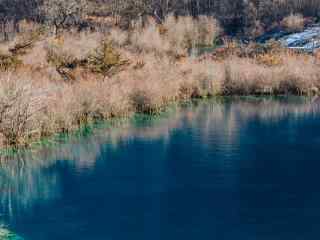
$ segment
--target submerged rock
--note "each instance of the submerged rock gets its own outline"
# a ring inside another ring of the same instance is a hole
[[[5,228],[0,226],[0,240],[22,240],[24,239],[19,236],[15,234],[9,230]]]

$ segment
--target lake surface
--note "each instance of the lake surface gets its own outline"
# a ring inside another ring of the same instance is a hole
[[[231,99],[204,101],[178,108],[156,118],[138,118],[122,123],[120,127],[107,128],[100,127],[87,135],[72,138],[67,142],[54,147],[44,147],[39,151],[22,153],[12,157],[2,157],[0,168],[0,226],[26,240],[161,240],[193,239],[210,240],[283,240],[320,239],[320,111],[318,100],[301,98],[264,99]]]

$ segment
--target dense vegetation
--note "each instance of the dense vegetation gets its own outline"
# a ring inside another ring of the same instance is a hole
[[[196,98],[204,98],[217,95],[282,94],[318,94],[320,87],[320,79],[319,62],[317,56],[293,52],[283,48],[276,42],[271,41],[263,45],[252,42],[244,44],[243,38],[250,40],[272,28],[280,28],[290,32],[300,31],[310,22],[316,22],[320,1],[287,0],[277,1],[192,0],[188,1],[170,0],[15,0],[1,0],[0,5],[0,13],[2,40],[0,44],[0,145],[24,145],[57,132],[68,132],[88,122],[122,116],[127,116],[136,112],[156,114],[171,102]],[[211,49],[211,53],[199,55],[199,51],[206,48]]]
[[[278,26],[285,17],[291,14],[300,14],[305,17],[318,18],[320,11],[320,0],[183,0],[185,1],[177,0],[70,0],[66,1],[62,0],[0,0],[0,20],[2,27],[2,32],[6,34],[6,39],[11,32],[19,31],[17,23],[23,19],[27,19],[39,22],[49,22],[59,27],[65,26],[75,23],[80,24],[82,27],[90,24],[88,20],[103,16],[115,16],[119,17],[122,27],[129,27],[132,20],[139,19],[143,21],[147,16],[151,16],[161,23],[168,14],[183,15],[190,15],[195,17],[201,15],[214,16],[220,22],[226,33],[243,37],[250,38],[254,37],[271,28]]]

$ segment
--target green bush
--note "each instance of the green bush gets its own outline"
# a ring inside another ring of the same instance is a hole
[[[91,70],[91,71],[105,75],[111,75],[117,72],[120,68],[122,66],[128,63],[128,61],[122,59],[120,54],[114,47],[111,41],[104,41],[99,48],[96,49],[94,53],[89,56],[88,61],[88,65]]]

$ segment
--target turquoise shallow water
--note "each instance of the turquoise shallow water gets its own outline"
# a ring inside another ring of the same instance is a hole
[[[0,239],[3,240],[24,240],[21,237],[5,228],[4,226],[0,226]]]
[[[107,128],[100,127],[89,134],[71,138],[67,142],[54,147],[44,147],[36,152],[25,152],[9,157],[1,156],[0,175],[0,226],[26,240],[53,240],[76,239],[80,240],[129,239],[218,239],[269,240],[320,239],[320,194],[319,187],[320,149],[320,110],[317,99],[292,98],[270,99],[247,98],[243,99],[229,99],[199,102],[178,108],[177,110],[156,118],[138,118],[122,123],[120,127]]]

